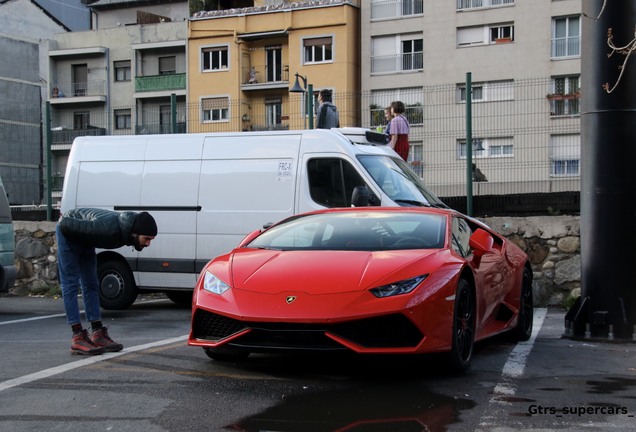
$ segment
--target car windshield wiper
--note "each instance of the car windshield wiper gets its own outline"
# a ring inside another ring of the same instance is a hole
[[[409,204],[410,205],[424,207],[430,207],[430,204],[421,202],[416,200],[402,199],[394,199],[394,202],[399,203]]]
[[[429,203],[429,206],[437,208],[446,209],[450,208],[445,204],[443,203]]]

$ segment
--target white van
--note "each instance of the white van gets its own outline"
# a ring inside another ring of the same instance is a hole
[[[209,260],[232,249],[249,232],[297,213],[330,207],[348,207],[352,205],[445,205],[425,188],[420,179],[398,155],[386,145],[385,135],[360,128],[291,131],[83,137],[75,139],[69,158],[62,196],[61,211],[82,207],[94,207],[122,211],[149,211],[157,221],[159,232],[151,246],[140,253],[129,247],[98,251],[98,270],[101,287],[102,308],[111,309],[126,308],[133,303],[139,290],[164,292],[175,302],[189,302],[199,272]]]

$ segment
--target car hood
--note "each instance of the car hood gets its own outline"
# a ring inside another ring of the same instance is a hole
[[[440,265],[443,260],[433,258],[441,253],[441,250],[410,250],[369,252],[365,251],[287,251],[240,249],[233,253],[230,270],[233,288],[267,294],[294,291],[317,295],[359,291],[431,272]]]

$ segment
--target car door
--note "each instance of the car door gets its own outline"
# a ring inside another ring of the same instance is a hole
[[[505,272],[500,239],[494,237],[493,247],[487,252],[480,256],[475,255],[469,245],[470,237],[478,227],[464,217],[458,216],[453,218],[452,225],[452,248],[464,258],[473,270],[476,285],[477,329],[482,328],[495,317],[496,311],[504,293],[504,278]]]

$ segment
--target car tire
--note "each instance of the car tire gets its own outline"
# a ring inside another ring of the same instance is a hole
[[[512,337],[517,341],[527,341],[531,337],[533,326],[533,316],[534,312],[533,307],[532,278],[531,272],[526,267],[523,272],[520,296],[520,302],[517,323],[511,333]]]
[[[125,309],[131,306],[137,298],[138,292],[132,273],[126,264],[116,260],[102,262],[98,266],[98,279],[100,287],[99,292],[101,307],[108,310],[118,310]]]
[[[218,348],[208,348],[204,347],[203,349],[206,355],[210,358],[216,361],[231,361],[242,360],[246,358],[250,355],[249,351],[237,348],[222,347]]]
[[[165,294],[171,301],[178,305],[191,305],[192,303],[193,291],[167,291]]]
[[[475,336],[475,300],[469,282],[464,279],[460,279],[458,283],[453,310],[451,345],[451,350],[448,356],[451,369],[456,372],[463,372],[469,368],[473,353]]]

